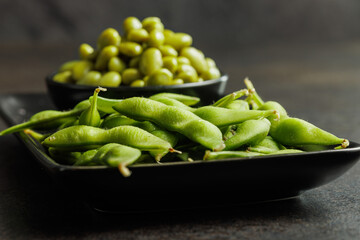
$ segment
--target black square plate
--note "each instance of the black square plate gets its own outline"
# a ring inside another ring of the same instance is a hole
[[[216,206],[228,206],[241,204],[276,200],[294,197],[307,190],[321,186],[339,177],[352,167],[360,158],[360,144],[351,141],[349,148],[338,150],[326,150],[296,154],[278,155],[210,161],[202,161],[138,165],[128,167],[132,172],[132,176],[125,178],[116,169],[107,167],[78,167],[62,165],[55,162],[49,157],[43,147],[23,133],[15,134],[34,155],[36,160],[54,179],[72,194],[97,210],[116,212],[125,212],[161,210],[165,209],[198,208]],[[18,124],[28,119],[33,114],[44,109],[54,109],[50,99],[46,94],[9,94],[0,96],[0,112],[9,125]]]

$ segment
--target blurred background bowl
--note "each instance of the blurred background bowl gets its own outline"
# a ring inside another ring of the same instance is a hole
[[[200,104],[209,104],[220,97],[224,95],[228,79],[228,74],[222,74],[221,78],[201,82],[180,84],[181,85],[159,86],[133,87],[129,86],[110,87],[106,87],[107,91],[101,92],[100,96],[110,98],[120,99],[137,96],[149,97],[154,94],[162,92],[167,92],[184,94],[199,97],[201,100]],[[48,75],[46,78],[46,85],[48,93],[55,106],[61,110],[66,110],[74,107],[79,102],[88,98],[93,95],[95,86],[79,85],[67,83],[60,83],[52,80],[54,73]]]

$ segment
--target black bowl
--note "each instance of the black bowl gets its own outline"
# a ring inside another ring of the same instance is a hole
[[[137,96],[148,97],[157,93],[164,92],[179,93],[199,97],[201,100],[200,104],[209,104],[216,100],[224,94],[229,75],[223,74],[220,78],[201,82],[191,83],[187,83],[179,85],[163,86],[132,87],[128,86],[112,87],[106,87],[107,91],[101,92],[100,96],[109,98],[120,99]],[[88,98],[93,95],[95,87],[93,86],[80,85],[63,83],[56,82],[52,80],[54,74],[51,74],[46,77],[46,84],[48,92],[55,106],[61,110],[66,110],[74,107],[79,102]]]

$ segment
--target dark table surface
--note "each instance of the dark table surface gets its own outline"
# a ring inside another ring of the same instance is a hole
[[[36,162],[34,158],[14,135],[0,137],[0,239],[217,239],[360,239],[360,162],[354,166],[342,176],[326,185],[307,191],[295,199],[242,206],[162,212],[115,215],[97,214],[80,203],[65,191],[57,186]],[[230,80],[226,91],[230,92],[244,87],[243,80],[246,75],[251,79],[260,95],[266,100],[276,100],[283,104],[291,115],[305,119],[339,136],[344,137],[356,142],[360,142],[360,109],[358,105],[360,101],[360,42],[313,45],[275,45],[250,47],[243,47],[231,52],[214,48],[212,55],[223,70],[229,74]],[[0,66],[1,78],[0,94],[19,93],[46,93],[44,76],[64,61],[73,58],[75,46],[14,46],[0,46]],[[0,130],[8,126],[0,119]]]

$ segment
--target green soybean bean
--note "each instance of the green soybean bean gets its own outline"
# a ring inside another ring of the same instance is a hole
[[[216,68],[217,67],[216,63],[212,58],[206,57],[205,56],[205,60],[207,64],[208,68]]]
[[[179,56],[177,57],[178,65],[186,64],[184,65],[191,65],[190,60],[187,58],[183,56]]]
[[[125,61],[117,56],[113,56],[115,57],[111,57],[108,63],[108,70],[111,71],[116,71],[121,73],[122,71],[126,69],[126,65]]]
[[[161,52],[163,57],[169,56],[176,57],[178,56],[178,53],[172,46],[168,45],[162,45],[158,47]]]
[[[178,69],[178,65],[177,58],[173,56],[167,56],[163,57],[163,67],[166,68],[174,74],[177,70]]]
[[[126,68],[122,73],[122,80],[123,84],[128,85],[129,85],[134,81],[142,78],[142,74],[139,69],[135,68]]]
[[[123,29],[125,33],[126,34],[127,34],[133,29],[140,29],[142,28],[142,24],[140,20],[138,18],[131,16],[129,17],[127,17],[123,22]]]
[[[137,57],[132,57],[129,62],[129,67],[132,68],[137,68],[139,67],[140,57],[141,56],[135,56]]]
[[[164,26],[160,19],[161,18],[155,17],[148,17],[142,20],[142,24],[143,28],[147,30],[149,32],[154,31],[152,30],[156,30],[163,31],[164,30]]]
[[[96,148],[109,143],[117,143],[140,149],[143,151],[149,151],[168,150],[172,152],[175,151],[169,143],[153,135],[148,132],[137,127],[129,126],[121,126],[108,129],[102,129],[100,128],[82,125],[76,125],[78,126],[73,126],[57,131],[45,139],[42,143],[45,147],[54,147],[60,149],[71,151],[76,151]]]
[[[205,80],[217,79],[221,77],[221,74],[219,69],[215,67],[211,67],[213,68],[209,68],[201,73],[200,76],[201,77]]]
[[[160,98],[164,97],[177,100],[188,106],[192,106],[197,104],[200,102],[200,98],[198,97],[182,94],[176,93],[163,92],[150,96],[150,98],[157,99],[155,98]]]
[[[118,87],[121,83],[121,76],[119,72],[113,71],[109,71],[103,75],[99,81],[99,85],[105,87]]]
[[[154,47],[158,48],[162,45],[164,44],[165,38],[163,32],[160,30],[154,29],[149,33],[149,37],[147,41],[148,46],[150,47]]]
[[[145,75],[149,75],[156,70],[160,69],[162,66],[163,65],[161,51],[156,48],[147,48],[143,53],[140,59],[139,64],[139,68],[141,72]]]
[[[172,79],[173,79],[173,75],[169,70],[165,68],[161,68],[152,72],[149,76],[147,83],[148,86],[165,85],[171,85]]]
[[[185,64],[180,64],[182,65],[178,65],[178,67],[176,77],[177,78],[183,79],[185,83],[187,83],[198,82],[199,80],[197,72],[193,66]]]
[[[81,79],[76,82],[76,84],[83,85],[87,85],[98,86],[101,78],[102,76],[100,72],[98,71],[90,71],[84,75]]]
[[[68,71],[59,72],[53,76],[53,81],[61,83],[71,83],[72,81],[72,72],[70,70],[66,70]]]
[[[165,41],[164,44],[169,45],[170,45],[179,52],[182,48],[191,46],[193,41],[191,36],[189,34],[183,33],[178,32],[178,33],[169,34],[165,37]]]
[[[173,81],[171,83],[171,85],[179,85],[184,84],[184,83],[183,79],[179,78],[177,78],[173,79]]]
[[[79,46],[79,53],[80,59],[85,60],[93,60],[95,58],[96,54],[96,53],[93,47],[86,43],[84,43]]]
[[[214,152],[206,150],[203,160],[216,160],[220,159],[239,158],[244,158],[255,157],[265,155],[263,154],[254,152],[242,151],[226,151]]]
[[[139,43],[133,42],[122,42],[118,48],[120,53],[126,56],[133,57],[138,56],[143,52],[143,48],[142,47]]]
[[[265,118],[266,119],[256,120],[249,120],[245,121],[237,126],[237,129],[235,135],[229,138],[224,142],[226,146],[224,150],[234,150],[239,148],[245,145],[249,146],[256,145],[262,141],[268,134],[270,129],[270,121]]]
[[[210,75],[210,73],[204,73],[207,72],[208,70],[208,66],[204,55],[201,51],[196,48],[192,47],[186,47],[182,49],[180,55],[185,57],[188,58],[191,64],[195,69],[198,73],[203,73]]]
[[[121,37],[116,29],[112,28],[107,28],[102,32],[98,38],[97,43],[97,48],[101,50],[102,49],[110,45],[115,46],[119,46],[121,42]]]
[[[100,70],[106,70],[108,65],[108,63],[112,57],[114,57],[118,55],[119,51],[118,47],[114,45],[107,45],[109,46],[105,46],[100,52],[99,55],[96,60],[95,65],[95,69]]]
[[[176,107],[168,106],[162,103],[150,99],[138,97],[132,97],[124,100],[114,106],[115,110],[127,116],[136,120],[146,120],[151,121],[160,126],[170,131],[174,131],[178,132],[208,148],[214,150],[221,150],[224,148],[224,144],[222,140],[222,133],[218,128],[209,122],[200,118],[191,112]]]
[[[138,42],[145,42],[149,40],[149,34],[145,29],[141,28],[139,29],[132,29],[128,32],[127,36],[127,40],[129,41]]]
[[[93,63],[89,61],[85,60],[81,60],[83,61],[79,61],[73,65],[72,70],[72,78],[76,81],[80,80],[80,79],[88,73],[93,67]]]
[[[58,72],[71,71],[72,71],[73,68],[75,64],[79,62],[81,60],[70,60],[72,61],[68,61],[62,64],[58,70]]]
[[[146,82],[140,79],[136,80],[132,82],[131,82],[130,86],[133,87],[143,87],[147,84],[144,83]]]
[[[228,109],[220,107],[209,106],[205,106],[199,108],[194,111],[194,114],[205,120],[206,120],[219,127],[222,127],[240,123],[252,119],[258,119],[267,117],[271,115],[275,115],[278,113],[273,110],[259,111],[261,110],[238,110]]]

